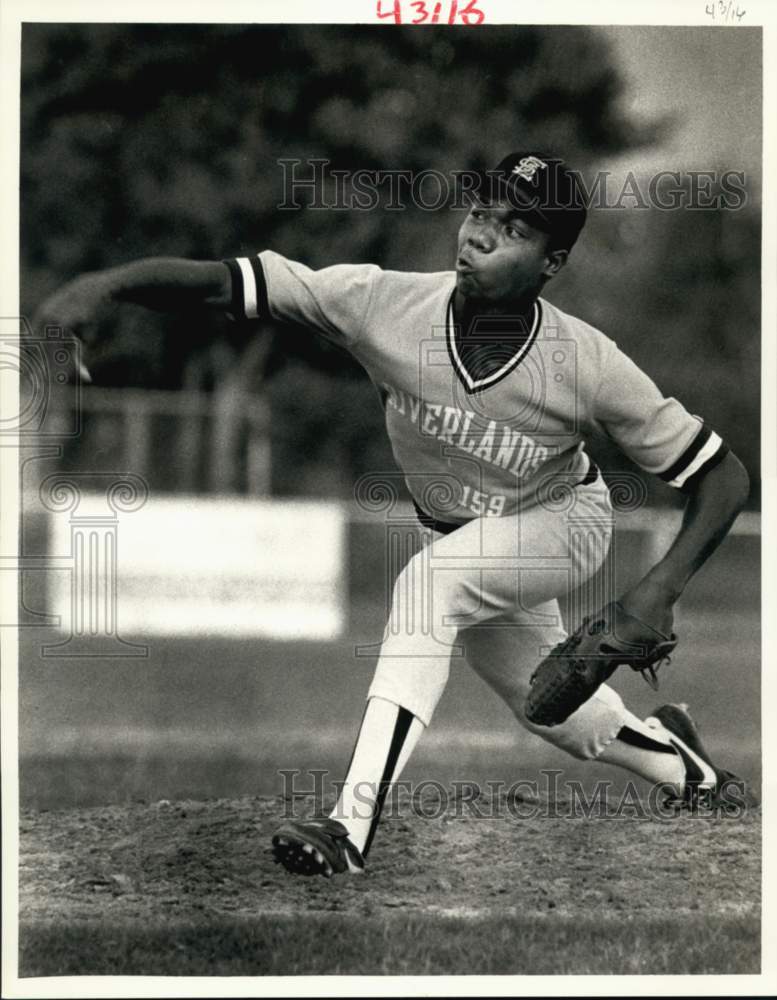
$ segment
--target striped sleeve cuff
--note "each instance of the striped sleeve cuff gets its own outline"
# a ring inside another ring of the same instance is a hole
[[[232,276],[232,297],[229,311],[236,320],[251,320],[269,316],[266,282],[262,265],[258,256],[242,257],[224,260]]]
[[[660,478],[673,487],[687,491],[692,491],[704,474],[717,465],[729,451],[728,447],[717,434],[703,424],[700,431],[676,461],[666,470],[658,474]]]

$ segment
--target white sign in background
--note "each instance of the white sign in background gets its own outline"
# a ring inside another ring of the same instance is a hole
[[[119,517],[116,533],[115,572],[100,548],[100,531],[86,535],[86,580],[74,588],[73,572],[51,573],[50,612],[60,617],[63,631],[77,631],[81,604],[112,586],[110,575],[116,576],[118,633],[124,637],[162,635],[210,635],[291,639],[333,639],[342,633],[345,616],[345,517],[340,504],[289,500],[255,500],[214,498],[152,497],[138,510]],[[50,514],[50,556],[75,558],[71,518],[66,513]],[[96,521],[105,511],[104,496],[81,497],[79,519],[91,508]]]

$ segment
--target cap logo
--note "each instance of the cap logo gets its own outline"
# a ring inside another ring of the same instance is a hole
[[[533,156],[529,156],[521,159],[517,165],[512,168],[512,173],[533,182],[537,171],[541,169],[547,169],[547,164],[538,158]]]

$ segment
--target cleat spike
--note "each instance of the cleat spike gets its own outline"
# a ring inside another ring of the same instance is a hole
[[[317,863],[323,864],[324,860],[323,854],[318,850],[314,851],[314,856]]]
[[[314,850],[313,845],[309,843],[305,843],[301,849],[307,854],[312,854]]]

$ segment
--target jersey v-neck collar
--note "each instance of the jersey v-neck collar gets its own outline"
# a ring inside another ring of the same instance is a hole
[[[521,362],[533,345],[539,330],[542,312],[539,300],[535,301],[532,325],[528,335],[516,352],[506,363],[485,377],[476,379],[471,376],[460,356],[456,342],[456,326],[453,315],[455,288],[449,299],[446,315],[446,340],[449,356],[454,370],[468,393],[480,391],[491,387],[511,373]]]

